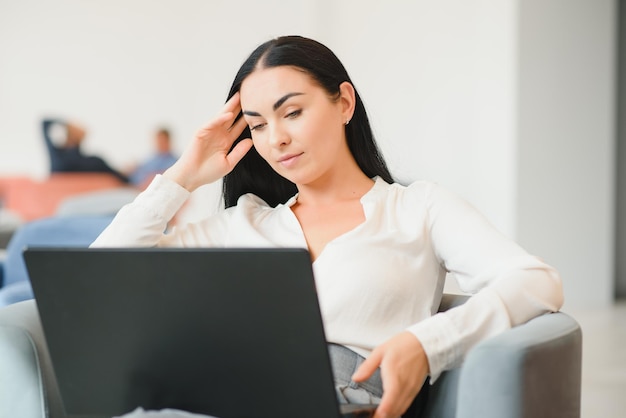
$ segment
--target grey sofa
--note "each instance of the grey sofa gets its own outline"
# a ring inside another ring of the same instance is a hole
[[[491,418],[546,418],[550,417],[569,418],[580,417],[582,335],[580,327],[574,319],[562,312],[541,316],[491,339],[482,342],[470,352],[462,367],[444,373],[430,389],[426,413],[428,418],[466,418],[470,417]],[[39,418],[47,417],[54,418],[63,417],[64,413],[41,328],[35,301],[29,300],[0,309],[0,417]],[[446,294],[440,309],[444,310],[464,302],[466,297]]]

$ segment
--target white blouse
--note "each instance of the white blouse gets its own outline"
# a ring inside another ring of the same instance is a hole
[[[469,350],[478,342],[548,311],[558,311],[563,301],[561,278],[555,269],[528,253],[496,230],[469,204],[435,184],[421,181],[406,187],[377,179],[372,189],[361,198],[366,220],[354,229],[329,242],[313,264],[313,268],[327,340],[350,348],[366,357],[372,349],[401,331],[408,330],[420,340],[428,358],[432,382],[443,371],[458,366]],[[160,246],[165,247],[307,247],[302,229],[291,208],[297,196],[273,209],[252,194],[242,196],[236,205],[197,223],[175,228],[167,234],[163,233],[168,223],[190,195],[188,191],[162,176],[157,176],[150,186],[130,204],[121,209],[113,221],[91,246],[96,247]],[[462,290],[474,294],[464,305],[437,314],[447,271],[454,273]]]

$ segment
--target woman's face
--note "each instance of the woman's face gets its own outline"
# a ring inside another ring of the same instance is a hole
[[[337,172],[347,158],[352,158],[346,142],[344,125],[352,115],[353,108],[349,98],[352,87],[347,82],[341,85],[341,97],[335,101],[307,74],[292,67],[282,66],[265,69],[256,70],[243,81],[240,92],[243,115],[250,128],[254,145],[259,154],[266,160],[277,173],[297,184],[309,184]]]

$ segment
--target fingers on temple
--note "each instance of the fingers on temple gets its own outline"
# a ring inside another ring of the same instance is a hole
[[[242,117],[237,120],[235,120],[232,124],[229,129],[231,132],[235,132],[238,136],[244,129],[246,127],[247,123],[243,117]]]
[[[225,126],[228,128],[232,123],[232,119],[234,118],[233,114],[229,112],[225,112],[227,113],[222,113],[218,115],[214,118],[209,121],[199,129],[198,133],[200,134],[212,131],[213,130],[218,127]]]
[[[252,140],[248,139],[244,139],[235,145],[235,146],[227,156],[230,164],[234,167],[245,155],[252,147]]]
[[[238,114],[241,109],[240,102],[240,96],[238,92],[237,92],[226,102],[223,108],[223,112],[233,112],[234,114]]]
[[[208,121],[205,125],[200,128],[200,131],[210,131],[218,127],[224,129],[231,131],[238,129],[242,131],[245,125],[245,121],[242,117],[235,121],[241,110],[238,92],[234,96],[229,99],[223,107],[221,112],[215,117]]]

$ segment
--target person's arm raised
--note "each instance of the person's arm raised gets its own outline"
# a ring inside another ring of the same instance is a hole
[[[237,93],[226,104],[219,115],[200,129],[179,160],[162,175],[157,175],[147,188],[135,198],[133,202],[122,207],[112,222],[92,244],[91,247],[141,247],[164,246],[198,246],[207,244],[208,239],[196,223],[194,231],[184,227],[171,230],[166,234],[167,225],[195,189],[218,180],[230,172],[249,150],[252,146],[252,139],[244,139],[231,150],[233,144],[245,128],[245,122],[242,117],[235,123],[236,117],[240,110],[239,97]],[[219,219],[215,219],[214,226],[219,224]]]
[[[239,96],[237,92],[225,105],[219,115],[198,130],[191,143],[183,153],[177,162],[164,172],[163,176],[177,183],[191,192],[203,185],[213,183],[228,174],[252,147],[252,139],[243,139],[231,150],[232,145],[247,125],[244,119],[235,120],[241,109]]]

